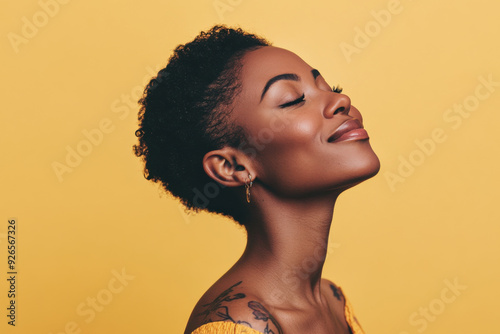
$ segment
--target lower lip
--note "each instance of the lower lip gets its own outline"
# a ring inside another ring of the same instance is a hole
[[[358,128],[345,133],[340,137],[333,141],[335,142],[351,140],[356,140],[367,139],[369,138],[368,134],[365,129],[361,128]]]

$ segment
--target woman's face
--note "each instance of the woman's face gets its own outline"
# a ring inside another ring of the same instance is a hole
[[[267,46],[247,53],[242,60],[243,65],[240,77],[242,88],[241,92],[234,100],[233,120],[246,131],[247,139],[239,148],[252,158],[257,175],[252,175],[275,192],[287,196],[303,196],[326,191],[346,189],[376,174],[380,168],[380,163],[369,142],[367,133],[360,129],[352,131],[338,139],[339,132],[333,135],[338,129],[362,127],[362,115],[352,104],[348,96],[333,92],[320,73],[293,53],[284,49]]]

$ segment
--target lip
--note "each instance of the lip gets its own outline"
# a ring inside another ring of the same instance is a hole
[[[369,139],[368,134],[361,123],[358,119],[350,119],[341,124],[335,131],[328,139],[329,143],[333,142],[337,142],[347,140]]]

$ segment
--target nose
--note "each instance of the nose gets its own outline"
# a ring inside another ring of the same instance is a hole
[[[351,102],[350,98],[346,95],[337,93],[333,93],[328,104],[324,110],[324,118],[331,118],[335,115],[339,113],[346,115],[349,113],[351,106]]]

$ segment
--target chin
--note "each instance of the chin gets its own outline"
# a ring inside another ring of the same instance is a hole
[[[381,165],[378,157],[374,152],[373,155],[367,162],[364,168],[363,169],[364,174],[366,175],[366,179],[373,177],[373,176],[377,175],[380,170]]]
[[[364,155],[357,160],[355,162],[353,169],[359,176],[361,178],[364,180],[368,179],[378,174],[381,165],[378,156],[371,149],[370,152]]]
[[[371,154],[367,155],[362,158],[358,159],[352,163],[349,167],[349,171],[346,175],[345,181],[335,189],[343,191],[348,189],[356,185],[377,175],[380,170],[380,161],[375,153],[372,150]]]

